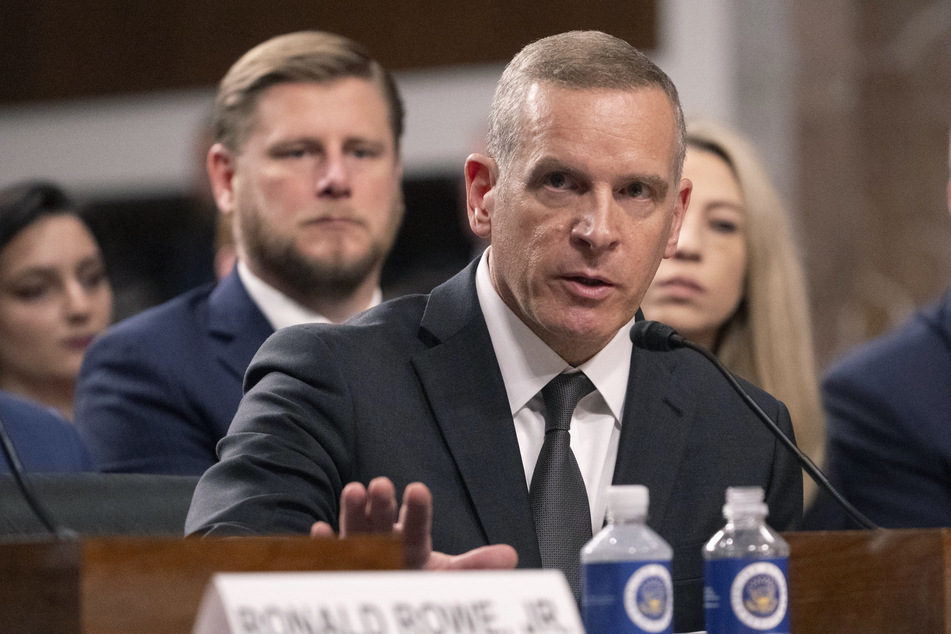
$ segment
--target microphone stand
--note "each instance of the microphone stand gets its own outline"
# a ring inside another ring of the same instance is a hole
[[[831,495],[850,517],[854,521],[865,529],[876,529],[880,528],[847,501],[831,484],[827,478],[809,457],[799,449],[749,395],[742,387],[733,375],[710,351],[678,335],[677,343],[681,346],[697,352],[706,358],[716,367],[742,399],[754,412],[771,431],[796,457],[804,469],[815,482]]]
[[[0,447],[10,466],[10,471],[29,507],[47,531],[59,540],[76,539],[76,533],[69,529],[59,526],[52,518],[40,502],[25,476],[25,471],[2,419],[0,419]]]

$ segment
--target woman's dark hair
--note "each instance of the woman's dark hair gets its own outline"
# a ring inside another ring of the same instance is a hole
[[[60,187],[48,182],[34,181],[13,185],[0,190],[0,252],[23,230],[38,220],[46,216],[65,214],[79,216],[76,205]]]

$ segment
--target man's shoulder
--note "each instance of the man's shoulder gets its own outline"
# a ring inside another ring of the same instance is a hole
[[[249,376],[268,372],[275,368],[307,373],[329,371],[338,371],[356,381],[367,376],[405,371],[418,356],[452,339],[472,325],[480,314],[472,299],[460,298],[458,291],[469,285],[464,272],[425,295],[415,294],[391,299],[353,317],[342,324],[304,324],[281,329],[271,336],[259,350],[249,370]]]
[[[324,341],[329,347],[360,349],[374,349],[403,347],[417,340],[421,322],[427,303],[428,295],[411,295],[389,300],[357,315],[341,324],[329,324],[325,323],[305,324],[282,329],[276,334],[282,338],[305,337],[316,337]]]
[[[355,332],[359,330],[366,331],[390,331],[419,325],[429,301],[430,295],[414,294],[388,300],[355,316],[342,325],[351,328]]]
[[[884,385],[909,381],[924,373],[945,372],[951,371],[951,329],[946,322],[951,306],[949,296],[940,302],[922,309],[901,325],[851,350],[831,365],[823,381],[824,386],[840,382],[878,383]]]
[[[647,355],[648,363],[658,364],[657,368],[649,368],[650,372],[662,371],[670,374],[670,380],[666,394],[660,395],[673,405],[682,402],[695,402],[702,409],[728,406],[747,409],[735,389],[715,365],[699,353],[685,348],[681,348],[667,352],[635,352],[635,354]],[[778,405],[778,399],[758,386],[741,376],[731,373],[742,388],[761,407],[768,410],[774,410]]]
[[[102,338],[111,338],[135,336],[153,336],[168,332],[182,332],[183,322],[199,322],[205,317],[210,296],[217,286],[210,284],[190,290],[163,303],[152,307],[118,322],[106,331]]]
[[[166,302],[118,322],[97,337],[85,355],[82,373],[86,374],[103,364],[112,365],[118,362],[123,366],[139,363],[163,365],[170,362],[178,365],[184,353],[194,358],[210,355],[194,355],[195,351],[202,348],[208,339],[208,302],[215,285],[209,285],[189,291]]]

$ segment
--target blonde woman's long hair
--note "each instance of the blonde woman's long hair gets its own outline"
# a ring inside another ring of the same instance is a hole
[[[820,466],[824,458],[825,426],[818,386],[808,298],[803,267],[798,254],[797,241],[791,218],[752,146],[737,134],[708,122],[689,122],[687,133],[687,147],[710,151],[726,159],[739,182],[747,210],[747,264],[744,296],[735,314],[721,327],[714,352],[728,368],[782,400],[789,409],[798,446]],[[806,475],[803,480],[807,503],[815,495],[815,483]]]

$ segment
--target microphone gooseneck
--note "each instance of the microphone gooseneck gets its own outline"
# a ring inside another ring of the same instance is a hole
[[[658,321],[637,321],[631,329],[630,336],[633,344],[637,347],[653,351],[668,351],[685,346],[686,340],[673,327]]]
[[[0,421],[0,447],[10,467],[10,471],[13,476],[22,495],[33,513],[39,520],[46,530],[59,540],[76,539],[76,533],[69,529],[58,525],[52,518],[40,502],[26,478],[24,469],[10,437],[1,418]]]
[[[714,365],[746,404],[788,450],[792,452],[802,467],[817,484],[829,493],[853,521],[864,528],[875,529],[880,528],[866,517],[846,500],[832,485],[828,479],[808,456],[799,449],[796,445],[761,408],[743,388],[729,370],[711,352],[681,336],[674,328],[657,321],[637,321],[630,331],[632,343],[637,347],[652,351],[668,351],[680,348],[687,348],[700,354]]]

